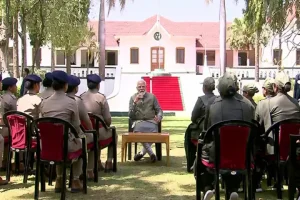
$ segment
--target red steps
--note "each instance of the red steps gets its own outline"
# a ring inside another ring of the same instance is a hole
[[[152,77],[152,93],[156,96],[163,111],[183,111],[183,105],[180,88],[179,79],[178,77],[166,76],[159,76],[157,77]],[[150,77],[143,77],[147,84],[147,91],[150,92]]]

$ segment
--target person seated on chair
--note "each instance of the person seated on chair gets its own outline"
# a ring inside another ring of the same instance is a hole
[[[204,79],[203,84],[203,88],[202,88],[204,95],[199,97],[198,98],[192,112],[191,119],[192,123],[191,123],[186,131],[185,136],[185,142],[184,142],[187,161],[190,167],[193,164],[196,157],[196,146],[187,138],[198,141],[199,136],[203,129],[204,120],[199,124],[198,124],[201,119],[205,116],[205,111],[209,100],[213,100],[217,97],[212,93],[215,89],[215,80],[211,77],[209,77]],[[193,156],[191,160],[187,160],[189,159],[188,153],[189,153]],[[187,152],[189,148],[193,152]]]
[[[108,128],[111,124],[111,116],[109,106],[105,96],[99,92],[101,79],[98,75],[94,74],[91,74],[87,75],[87,81],[88,91],[84,92],[81,96],[83,102],[86,108],[87,112],[90,112],[96,115],[102,119],[105,123]],[[113,147],[112,143],[108,144],[107,160],[105,164],[105,168],[103,166],[101,162],[100,156],[101,150],[99,153],[99,160],[98,162],[99,170],[101,170],[105,169],[105,173],[106,172],[111,172],[113,168]],[[108,139],[112,137],[112,130],[110,129],[106,130],[104,127],[100,127],[102,128],[99,128],[99,140],[103,141]],[[115,137],[116,143],[118,139],[116,134],[116,139]]]
[[[86,109],[81,97],[76,96],[76,94],[78,91],[78,87],[80,84],[80,80],[78,77],[71,75],[69,75],[67,94],[67,95],[75,99],[78,106],[79,115],[80,121],[85,123],[86,128],[89,130],[93,130],[92,124],[89,117]],[[93,175],[94,163],[94,151],[90,151],[88,154],[88,161],[87,172],[87,176],[89,180],[93,180],[94,174]],[[88,135],[87,139],[88,138],[87,144],[88,144],[94,141],[89,140],[94,138],[93,137],[90,132]]]
[[[17,104],[17,111],[19,111],[29,115],[33,117],[33,119],[35,119],[39,118],[40,114],[40,107],[42,100],[37,94],[39,92],[40,88],[40,83],[42,80],[40,77],[34,74],[30,74],[32,75],[28,75],[24,80],[24,87],[27,91],[27,94],[18,99]]]
[[[257,94],[259,91],[257,87],[256,88],[255,84],[251,83],[249,84],[245,84],[247,85],[243,86],[243,96],[249,100],[252,104],[254,107],[255,109],[257,105],[254,101],[253,98],[256,92]]]
[[[217,123],[228,120],[242,120],[250,122],[254,117],[254,111],[253,106],[240,99],[236,98],[236,93],[237,91],[235,82],[231,75],[226,73],[219,79],[219,83],[217,87],[221,97],[217,97],[212,103],[208,105],[206,112],[205,125],[205,129]],[[212,169],[206,168],[200,160],[197,167],[200,167],[202,172],[200,176],[201,183],[200,184],[204,193],[204,200],[209,200],[214,196],[213,191],[214,173],[210,171]],[[237,192],[241,182],[242,178],[237,175],[222,176],[222,178],[224,181],[230,195],[230,200],[237,200],[238,196]],[[210,142],[204,144],[201,157],[208,162],[214,162],[214,145],[213,138],[211,138]]]
[[[53,88],[52,87],[52,74],[53,73],[49,72],[45,74],[45,77],[42,83],[43,85],[44,88],[45,86],[45,90],[40,93],[39,96],[43,99],[45,99],[51,96],[54,92]]]
[[[63,71],[56,70],[52,72],[53,80],[52,86],[54,90],[54,94],[47,98],[42,101],[41,108],[41,113],[42,117],[53,117],[61,119],[66,121],[72,124],[80,136],[81,131],[80,126],[80,122],[77,103],[75,99],[66,95],[65,93],[68,87],[68,75]],[[80,192],[82,189],[82,185],[79,178],[82,172],[82,158],[73,163],[73,178],[71,186],[71,192]],[[68,152],[76,152],[82,148],[82,140],[79,138],[75,138],[75,136],[70,133],[68,143]],[[57,175],[55,187],[55,192],[59,193],[64,186],[66,185],[62,185],[62,181],[63,169],[61,165],[56,165],[56,169]],[[89,140],[87,137],[87,141]]]
[[[7,112],[10,111],[16,111],[17,109],[16,105],[17,101],[17,99],[15,95],[17,92],[17,88],[16,83],[17,85],[17,79],[10,77],[8,77],[2,80],[2,90],[4,91],[4,95],[3,93],[1,103],[0,114],[1,124],[4,125],[4,123],[2,120],[3,115]],[[3,137],[7,137],[9,135],[8,128],[9,127],[0,127],[0,133],[1,133]],[[20,154],[20,158],[19,156],[20,161],[19,170],[22,171],[24,170],[24,166],[22,162],[23,160],[23,154]],[[7,156],[7,149],[5,148],[3,161],[3,166],[6,166]],[[14,169],[15,165],[14,166],[13,164],[12,169]]]
[[[136,87],[138,92],[133,95],[130,99],[129,104],[129,116],[133,122],[133,132],[142,132],[146,133],[153,132],[158,132],[158,125],[161,121],[163,116],[163,112],[160,106],[156,97],[151,93],[146,92],[146,82],[143,80],[139,80]],[[150,157],[152,162],[155,162],[157,159],[151,148],[152,143],[142,143],[143,147],[142,151],[136,154],[134,158],[135,162],[141,160],[146,153],[148,153]]]

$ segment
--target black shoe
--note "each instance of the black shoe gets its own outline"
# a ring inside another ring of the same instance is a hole
[[[137,161],[139,161],[145,156],[140,152],[138,153],[134,156],[134,160]]]
[[[155,155],[153,154],[149,157],[151,158],[151,162],[154,163],[155,163],[157,159]]]

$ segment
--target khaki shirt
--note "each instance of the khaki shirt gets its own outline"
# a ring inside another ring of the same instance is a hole
[[[53,88],[49,87],[50,88],[47,88],[42,92],[38,95],[43,99],[46,99],[50,97],[54,92]]]
[[[17,99],[14,94],[13,95],[10,91],[6,91],[2,96],[1,103],[1,111],[0,109],[1,119],[5,113],[9,111],[16,111],[17,109],[17,105],[16,107],[17,101]]]
[[[82,100],[82,98],[77,96],[73,93],[69,93],[66,95],[74,98],[75,98],[78,108],[79,113],[79,117],[82,123],[83,121],[84,123],[89,130],[92,130],[93,129],[92,124],[87,111],[85,106]]]
[[[17,102],[17,111],[19,111],[27,114],[31,116],[35,119],[39,118],[40,114],[40,108],[42,100],[36,93],[29,91],[26,95],[22,96]]]
[[[105,96],[97,91],[98,90],[89,90],[85,92],[80,96],[86,108],[87,112],[90,112],[103,118],[105,122],[108,126],[110,126],[111,116],[109,106]]]
[[[48,98],[43,100],[41,104],[41,113],[43,117],[53,117],[61,119],[66,121],[72,124],[80,136],[82,133],[80,126],[80,120],[79,116],[78,107],[75,99],[66,95],[64,91],[60,90],[62,91],[55,91],[53,95]],[[70,134],[69,137],[70,141],[74,139],[74,136]]]

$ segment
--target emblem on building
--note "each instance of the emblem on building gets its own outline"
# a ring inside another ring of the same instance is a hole
[[[154,35],[154,39],[158,41],[162,38],[162,37],[161,33],[157,32],[155,32]]]

